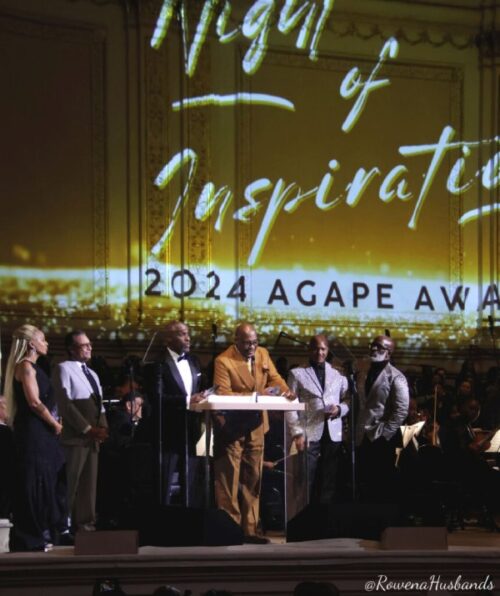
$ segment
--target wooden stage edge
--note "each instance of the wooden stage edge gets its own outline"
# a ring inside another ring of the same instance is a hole
[[[303,581],[330,581],[337,586],[341,595],[365,595],[369,592],[412,595],[439,594],[474,594],[467,582],[489,588],[495,595],[500,594],[500,534],[477,530],[456,531],[448,536],[449,550],[383,550],[379,542],[353,539],[328,539],[304,542],[282,543],[276,538],[272,544],[216,547],[140,547],[138,555],[75,556],[73,547],[58,547],[47,553],[0,553],[0,595],[5,596],[91,596],[96,580],[117,579],[126,596],[150,596],[159,586],[168,585],[177,588],[182,595],[189,589],[192,596],[201,596],[211,589],[226,590],[235,596],[292,596],[295,585]]]

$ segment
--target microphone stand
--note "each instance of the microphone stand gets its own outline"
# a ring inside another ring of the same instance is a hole
[[[283,338],[287,339],[292,342],[299,344],[299,345],[308,346],[308,343],[298,339],[295,337],[285,332],[281,331],[276,342],[275,341],[275,346],[278,344],[280,339]]]
[[[162,362],[157,362],[155,367],[154,392],[156,394],[158,419],[157,421],[158,443],[157,463],[158,467],[158,480],[159,484],[158,489],[158,496],[159,506],[163,505],[163,482],[164,478],[163,467],[163,426],[162,422],[163,412],[163,367]],[[141,362],[142,365],[149,364],[146,359],[158,331],[155,331],[148,345]]]
[[[496,342],[495,327],[495,322],[497,319],[490,315],[488,317],[488,324],[489,330],[492,346],[493,353],[493,357],[498,368],[500,365],[499,358],[498,358]]]
[[[217,348],[216,342],[217,338],[217,326],[214,322],[214,324],[212,324],[212,332],[211,336],[212,340],[212,356],[213,360],[215,360]]]
[[[163,410],[163,371],[162,362],[157,363],[156,376],[156,387],[158,411],[158,419],[157,423],[158,437],[158,470],[159,486],[158,490],[159,506],[163,505],[163,490],[164,486],[163,459],[163,426],[162,422]]]
[[[357,479],[356,469],[357,467],[356,456],[356,425],[360,398],[357,383],[357,372],[355,368],[356,357],[345,343],[340,338],[336,337],[332,339],[336,345],[349,359],[343,360],[345,371],[348,382],[349,391],[351,396],[351,402],[349,414],[350,436],[351,467],[352,487],[352,497],[354,503],[358,500]],[[335,345],[333,350],[336,351]]]
[[[133,362],[129,358],[129,398],[130,406],[129,419],[131,430],[131,439],[133,440],[135,432],[134,419],[133,421],[134,415],[133,409],[135,401],[134,394],[135,389],[134,368]]]
[[[351,465],[352,487],[352,496],[353,502],[356,502],[358,497],[357,490],[356,465],[356,425],[357,409],[359,402],[359,395],[357,386],[356,373],[353,365],[353,361],[349,361],[346,366],[347,370],[346,371],[349,389],[351,396],[351,404],[349,413],[351,432],[350,440],[351,446]]]

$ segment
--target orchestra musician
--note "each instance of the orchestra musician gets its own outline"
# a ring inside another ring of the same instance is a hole
[[[458,482],[464,495],[469,495],[478,507],[484,507],[491,517],[498,508],[500,493],[500,476],[497,470],[490,467],[482,455],[489,446],[489,439],[491,434],[485,437],[477,436],[472,424],[480,417],[480,403],[474,396],[468,396],[458,406],[458,416],[452,419],[441,430],[440,435],[448,469],[452,478]]]

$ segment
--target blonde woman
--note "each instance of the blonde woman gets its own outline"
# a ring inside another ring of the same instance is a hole
[[[58,437],[63,429],[57,418],[51,383],[47,375],[37,363],[39,356],[47,354],[48,344],[42,331],[31,325],[25,324],[14,331],[11,349],[7,364],[4,390],[6,398],[9,422],[13,425],[17,459],[16,465],[17,479],[13,511],[14,525],[11,541],[11,549],[27,551],[48,549],[50,533],[60,524],[64,506],[58,495],[58,484],[64,464],[64,458]]]

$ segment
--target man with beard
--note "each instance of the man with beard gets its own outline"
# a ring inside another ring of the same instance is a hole
[[[371,363],[364,385],[360,382],[360,410],[357,427],[357,442],[359,446],[359,460],[362,495],[371,501],[384,501],[391,500],[395,486],[395,448],[401,446],[401,435],[400,428],[408,414],[409,404],[409,390],[405,375],[389,362],[395,347],[394,341],[388,336],[376,336],[370,344],[370,357]]]

